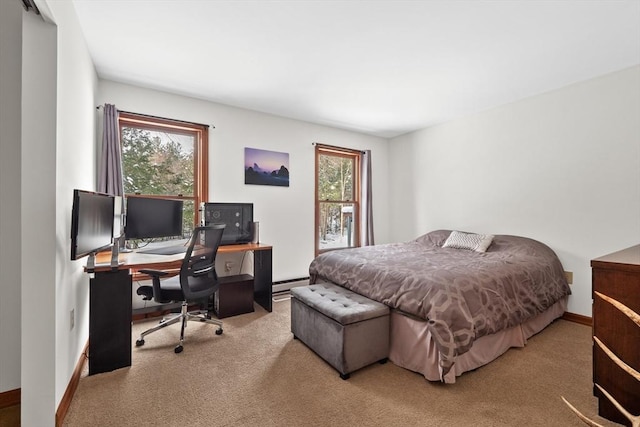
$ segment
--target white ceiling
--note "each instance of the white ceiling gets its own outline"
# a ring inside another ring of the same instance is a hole
[[[101,78],[152,88],[234,106],[385,137],[391,137],[624,68],[640,64],[640,0],[618,0],[378,1],[307,1],[73,0],[92,57]]]

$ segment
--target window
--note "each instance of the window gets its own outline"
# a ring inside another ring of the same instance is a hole
[[[315,205],[316,245],[316,254],[329,250],[360,246],[359,230],[360,226],[360,151],[353,150],[316,144],[316,201]]]
[[[199,220],[196,213],[201,202],[207,201],[208,165],[207,154],[208,126],[129,113],[120,112],[119,121],[122,149],[122,160],[123,182],[125,196],[133,194],[168,199],[180,199],[184,201],[183,233],[187,237]]]

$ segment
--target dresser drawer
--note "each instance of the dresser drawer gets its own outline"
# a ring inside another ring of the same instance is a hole
[[[599,405],[599,415],[616,422],[630,426],[631,424],[595,386],[596,383],[604,389],[632,414],[640,414],[640,381],[616,363],[615,359],[621,361],[635,371],[640,371],[640,328],[624,311],[628,309],[636,313],[640,313],[640,245],[599,258],[592,261],[593,319],[593,367],[594,395],[598,397]]]

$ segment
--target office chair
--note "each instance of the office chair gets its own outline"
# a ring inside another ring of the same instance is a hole
[[[191,238],[180,269],[179,275],[160,280],[171,273],[158,270],[143,269],[138,272],[149,275],[152,279],[152,286],[142,286],[138,288],[137,294],[143,296],[144,300],[153,300],[159,303],[182,302],[181,312],[171,317],[163,318],[157,326],[141,333],[140,337],[136,342],[136,346],[141,346],[145,344],[144,336],[177,322],[181,322],[180,343],[174,348],[175,354],[183,351],[184,331],[188,320],[196,320],[219,326],[215,333],[219,335],[223,333],[222,322],[216,319],[212,319],[207,310],[188,311],[186,307],[190,304],[208,305],[208,300],[219,287],[218,277],[215,268],[216,254],[221,241],[225,226],[224,224],[215,224],[208,226],[196,227]]]

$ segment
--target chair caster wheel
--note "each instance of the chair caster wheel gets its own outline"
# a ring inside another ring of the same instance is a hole
[[[144,339],[139,339],[137,340],[136,341],[136,347],[139,347],[144,345],[145,343]]]
[[[215,331],[216,335],[222,335],[223,331],[223,330],[224,329],[220,328]]]
[[[174,352],[177,354],[181,353],[183,350],[183,346],[181,345],[179,345],[175,347]]]

